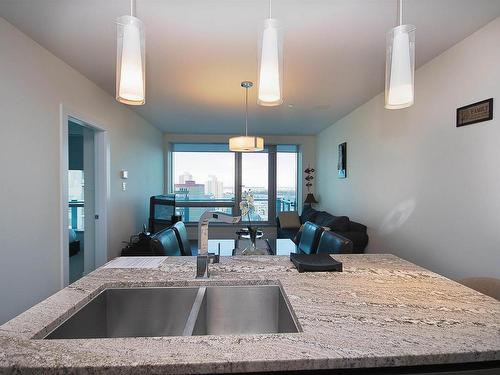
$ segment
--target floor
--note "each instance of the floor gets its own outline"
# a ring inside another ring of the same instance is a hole
[[[74,282],[83,276],[84,266],[84,251],[82,248],[77,254],[71,257],[70,258],[69,281],[70,284]]]
[[[69,282],[70,284],[74,282],[83,276],[84,268],[84,248],[83,235],[83,231],[77,231],[77,239],[80,240],[80,251],[69,259]]]

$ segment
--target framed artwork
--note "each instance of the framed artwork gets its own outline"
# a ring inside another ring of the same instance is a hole
[[[347,143],[345,142],[338,145],[338,177],[341,178],[345,178],[347,177],[346,166],[346,161]]]
[[[457,109],[456,122],[456,127],[460,127],[481,122],[488,121],[493,119],[493,98],[488,99],[468,105]]]

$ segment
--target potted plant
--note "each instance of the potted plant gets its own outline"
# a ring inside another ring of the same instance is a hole
[[[259,230],[257,226],[252,226],[251,216],[255,211],[254,198],[251,190],[243,192],[241,201],[239,206],[241,211],[241,216],[244,217],[246,216],[248,219],[247,229],[249,234],[250,241],[250,245],[242,251],[242,255],[263,255],[267,253],[262,250],[257,248],[256,241]]]

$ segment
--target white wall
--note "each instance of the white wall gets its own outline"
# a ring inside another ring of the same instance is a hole
[[[457,278],[478,275],[500,276],[500,111],[500,47],[500,17],[420,68],[416,73],[415,105],[408,109],[393,111],[385,110],[383,94],[377,96],[322,132],[317,137],[318,182],[317,189],[322,208],[338,215],[344,214],[367,225],[370,237],[369,252],[390,252],[450,277]],[[455,127],[456,108],[490,97],[494,98],[496,107],[493,120],[460,128]],[[337,144],[347,141],[347,179],[336,178]]]
[[[308,165],[315,166],[316,160],[316,154],[315,150],[316,140],[316,136],[292,136],[264,135],[264,140],[265,144],[295,144],[299,146],[299,171],[301,171],[299,177],[301,181],[298,195],[303,197],[299,205],[299,209],[301,208],[300,204],[305,198],[307,194],[307,190],[305,186],[305,175],[303,171]],[[165,162],[166,190],[171,183],[169,180],[170,174],[168,170],[169,163],[168,158],[171,143],[226,143],[231,135],[191,135],[164,133],[165,149]],[[227,238],[234,238],[234,230],[226,226],[220,227],[213,225],[210,229],[210,237]],[[275,238],[276,234],[276,229],[275,227],[265,229],[267,238]],[[197,234],[195,228],[187,228],[191,239],[197,239]],[[315,184],[310,191],[314,193]]]
[[[149,196],[163,192],[163,148],[162,133],[69,66],[50,53],[0,17],[0,265],[0,324],[60,289],[60,232],[59,129],[59,110],[61,102],[79,112],[99,120],[108,127],[111,157],[110,246],[108,257],[117,256],[122,246],[121,242],[140,229],[142,223],[147,223]],[[122,193],[119,172],[122,168],[129,170],[128,190]]]

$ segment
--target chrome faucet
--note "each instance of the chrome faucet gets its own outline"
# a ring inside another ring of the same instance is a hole
[[[198,225],[198,246],[197,267],[196,278],[206,278],[210,277],[209,268],[210,259],[214,263],[218,263],[219,259],[217,255],[208,253],[208,226],[209,222],[220,222],[233,224],[237,223],[241,220],[241,216],[234,217],[225,213],[214,211],[206,211],[200,218]]]

